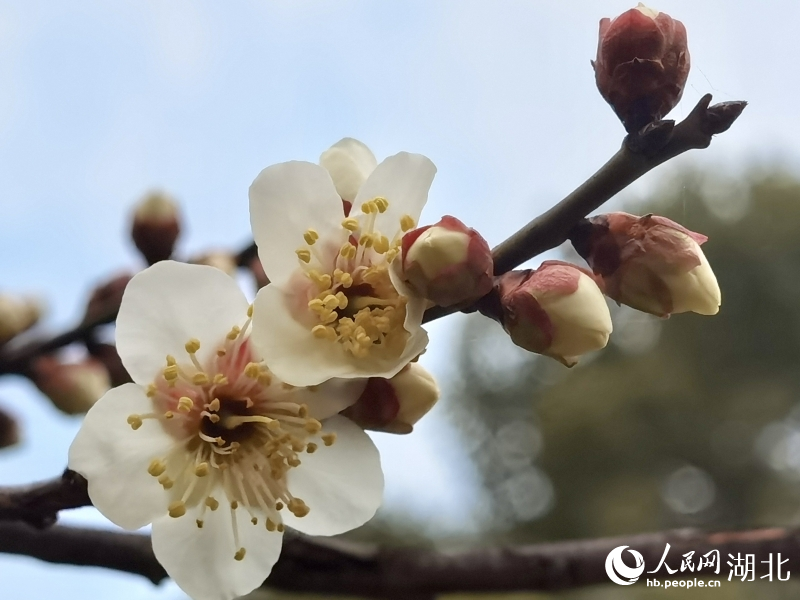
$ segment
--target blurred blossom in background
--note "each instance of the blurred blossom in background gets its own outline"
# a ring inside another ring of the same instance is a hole
[[[150,189],[162,189],[178,200],[185,224],[177,255],[184,258],[242,246],[248,239],[247,187],[263,166],[291,159],[312,160],[344,135],[359,138],[381,159],[402,150],[425,153],[439,168],[422,221],[425,225],[449,213],[480,231],[492,246],[581,183],[618,148],[625,130],[597,92],[589,61],[596,53],[598,19],[630,9],[630,2],[328,2],[51,2],[0,2],[0,207],[0,289],[41,295],[50,311],[37,330],[58,331],[80,320],[91,288],[114,274],[144,267],[129,238],[131,205]],[[704,248],[722,287],[723,307],[717,318],[681,315],[664,320],[613,306],[614,331],[609,347],[570,370],[516,348],[497,324],[473,315],[456,315],[430,325],[431,345],[422,361],[442,384],[443,400],[407,437],[374,434],[384,458],[388,497],[378,519],[353,537],[391,542],[483,543],[524,542],[634,533],[681,526],[730,527],[794,524],[800,517],[800,252],[799,116],[788,98],[798,97],[795,58],[800,52],[796,28],[800,6],[787,0],[754,4],[674,0],[657,6],[687,25],[693,66],[683,100],[668,117],[682,119],[706,91],[718,101],[745,99],[752,103],[736,126],[703,152],[689,152],[645,177],[607,207],[639,213],[658,212],[710,237]],[[26,483],[60,473],[81,418],[60,414],[27,379],[0,379],[0,408],[19,418],[23,443],[0,451],[0,484]],[[121,600],[183,597],[171,583],[155,588],[141,578],[100,570],[48,565],[23,557],[0,556],[0,580],[7,598],[113,598]],[[777,598],[791,586],[752,583],[715,590],[715,598]],[[109,526],[92,508],[63,513],[64,522]],[[619,590],[603,587],[571,593],[574,598],[618,598]],[[625,590],[626,598],[666,597],[641,589]],[[577,257],[568,249],[543,258]]]

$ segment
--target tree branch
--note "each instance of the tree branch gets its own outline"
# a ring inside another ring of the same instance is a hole
[[[720,577],[728,577],[728,554],[755,554],[756,576],[766,573],[767,567],[761,562],[778,553],[790,561],[782,566],[784,575],[800,567],[800,531],[775,528],[736,532],[707,533],[694,530],[682,530],[632,536],[452,552],[414,548],[380,548],[333,539],[322,540],[287,534],[281,556],[265,585],[289,591],[335,595],[354,595],[387,599],[430,598],[443,593],[474,592],[523,592],[572,589],[589,585],[609,583],[604,564],[608,553],[617,546],[627,546],[643,554],[646,571],[641,578],[676,579],[696,577],[706,579],[717,578],[711,569],[670,573],[662,566],[656,574],[647,574],[657,567],[667,544],[672,546],[665,563],[674,570],[679,568],[683,554],[694,551],[693,564],[697,563],[699,556],[711,550],[720,551]],[[102,567],[141,575],[156,583],[167,577],[154,555],[146,535],[59,526],[42,531],[20,523],[0,523],[0,552],[35,557],[52,563]]]
[[[91,505],[87,489],[87,482],[81,475],[68,469],[58,478],[30,485],[10,487],[0,487],[0,521],[19,520],[38,528],[45,528],[55,523],[60,510],[75,508]]]
[[[684,120],[676,125],[673,121],[661,121],[645,127],[639,134],[627,136],[620,150],[583,184],[547,211],[534,219],[492,250],[495,275],[500,275],[513,269],[530,259],[565,242],[572,227],[577,223],[636,180],[659,165],[691,149],[701,149],[709,146],[713,135],[727,131],[748,104],[744,101],[726,102],[710,106],[712,95],[707,93]],[[434,306],[426,312],[424,322],[429,322],[456,311]]]

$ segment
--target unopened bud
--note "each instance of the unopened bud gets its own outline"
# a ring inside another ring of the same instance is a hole
[[[574,229],[570,238],[577,251],[585,258],[596,274],[604,281],[606,294],[617,302],[654,315],[666,317],[673,313],[694,312],[705,315],[714,315],[720,310],[721,294],[716,278],[700,246],[707,240],[706,236],[691,231],[664,217],[649,215],[640,217],[622,212],[615,212],[591,218]]]
[[[32,379],[41,392],[47,396],[59,410],[68,414],[86,413],[110,388],[110,382],[108,374],[103,364],[92,358],[87,359],[79,363],[62,363],[52,356],[43,356],[36,359],[32,366]]]
[[[592,274],[574,265],[560,261],[546,261],[536,270],[512,271],[500,277],[496,285],[499,294],[502,324],[515,344],[529,351],[552,357],[567,366],[574,366],[579,356],[606,346],[612,329],[612,323],[606,301]]]
[[[377,160],[369,148],[361,142],[352,138],[344,138],[335,144],[321,155],[319,164],[328,171],[336,189],[342,199],[345,209],[345,216],[349,215],[350,209],[355,198],[362,185],[377,166]]]
[[[223,271],[232,277],[236,276],[238,267],[235,258],[231,253],[222,251],[214,251],[198,256],[188,261],[192,264],[212,266]]]
[[[487,294],[492,288],[493,261],[489,246],[479,233],[452,216],[444,216],[437,224],[416,229],[406,234],[402,241],[402,260],[394,263],[400,278],[417,294],[441,306],[467,306]]]
[[[115,317],[119,309],[125,289],[132,276],[129,274],[125,273],[117,276],[95,288],[92,292],[88,301],[83,321],[85,323],[100,323],[111,322]]]
[[[640,3],[637,7],[626,12],[612,20],[605,18],[601,20],[597,57],[593,64],[597,86],[602,96],[612,107],[629,132],[636,132],[649,123],[664,117],[680,100],[689,73],[690,63],[686,30],[683,24],[668,15],[649,8]]]
[[[42,306],[38,301],[32,298],[23,298],[0,294],[0,345],[6,342],[35,325],[41,317],[42,313]]]
[[[168,259],[172,256],[176,242],[180,234],[180,217],[177,204],[170,196],[162,192],[151,192],[142,199],[134,209],[131,236],[134,243],[149,265]]]
[[[368,379],[367,385],[356,402],[341,413],[365,429],[400,434],[410,433],[413,429],[413,425],[421,419],[436,403],[439,397],[439,389],[432,375],[416,362],[412,362],[391,379],[373,377]]]

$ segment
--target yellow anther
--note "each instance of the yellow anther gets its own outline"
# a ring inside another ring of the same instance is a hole
[[[154,477],[158,477],[162,475],[166,470],[166,466],[164,462],[159,459],[153,459],[148,467],[148,473]]]
[[[258,383],[264,386],[268,386],[272,383],[272,378],[270,374],[265,372],[262,372],[258,377]]]
[[[166,411],[164,414],[164,418],[170,420],[168,419],[172,419],[174,417],[174,413],[171,411]]]
[[[254,309],[253,304],[250,304],[248,307],[247,312],[247,316],[248,318],[252,318]]]
[[[348,297],[342,292],[340,291],[336,293],[335,297],[337,300],[337,308],[341,310],[347,307],[348,303]]]
[[[327,274],[320,276],[316,282],[322,290],[330,288],[332,281],[331,276]]]
[[[283,523],[278,523],[276,528],[278,532],[283,533],[285,529],[285,527]]]
[[[325,339],[328,335],[327,330],[328,328],[324,325],[320,324],[313,327],[311,331],[314,336],[319,339]]]
[[[331,310],[338,308],[339,304],[339,300],[336,296],[332,295],[327,295],[323,301],[326,309]]]
[[[305,263],[309,263],[311,259],[311,253],[309,249],[302,248],[295,251],[297,256],[301,261]]]
[[[228,379],[222,374],[216,374],[213,379],[214,384],[219,385],[225,385],[229,383]]]
[[[271,519],[267,518],[266,523],[266,529],[271,532],[275,531],[276,529],[276,525]]]
[[[204,523],[202,520],[198,519],[196,521],[196,526],[200,529],[202,529],[204,524]]]
[[[220,409],[220,405],[221,407],[220,401],[218,398],[214,398],[207,406],[208,409],[213,412],[218,412]]]
[[[286,463],[291,467],[296,467],[300,465],[301,461],[295,457],[291,457],[286,459]]]
[[[306,448],[306,452],[310,454],[314,453],[318,448],[317,444],[310,442],[312,443],[308,443]]]
[[[357,219],[350,217],[343,220],[341,224],[343,228],[347,230],[353,232],[359,229],[359,223]]]
[[[414,228],[416,224],[414,220],[411,216],[406,214],[401,217],[400,222],[401,228],[404,233]]]
[[[200,348],[200,341],[195,338],[191,338],[185,345],[185,349],[187,353],[192,354],[196,353]]]
[[[177,501],[171,503],[168,507],[168,513],[170,517],[177,518],[183,516],[186,512],[186,507],[183,501]]]
[[[335,442],[336,438],[336,434],[334,433],[326,433],[328,434],[323,434],[321,437],[323,442],[326,446],[330,446]]]
[[[308,229],[303,236],[305,241],[308,245],[312,245],[319,239],[319,235],[317,231],[313,229]]]
[[[168,366],[173,366],[177,364],[176,359],[171,355],[167,355],[166,358],[166,362]]]
[[[374,250],[380,254],[384,254],[389,250],[390,246],[390,242],[386,236],[381,235],[379,238],[377,235],[374,244]]]
[[[204,416],[212,423],[217,423],[220,421],[220,417],[218,414],[212,413],[211,414],[205,415]],[[217,438],[220,439],[222,438]]]
[[[392,248],[386,252],[386,260],[389,264],[390,263],[396,258],[399,252],[396,249]]]
[[[312,434],[318,433],[322,427],[321,423],[315,419],[309,419],[305,424],[306,431]]]
[[[318,312],[324,309],[324,301],[318,298],[314,298],[308,302],[308,306],[311,311]]]
[[[233,326],[229,333],[226,336],[227,339],[232,341],[236,339],[239,335],[241,331],[240,327],[238,326]]]
[[[281,429],[281,425],[280,421],[276,420],[272,420],[267,424],[267,428],[271,431],[275,432]]]
[[[239,505],[238,501],[234,500],[230,502],[231,509],[235,510],[237,509]]]
[[[171,489],[173,487],[174,483],[165,473],[158,478],[158,483],[162,485],[165,490]]]
[[[388,200],[382,197],[378,197],[373,200],[377,208],[380,213],[384,213],[388,209],[389,205]]]
[[[194,470],[194,474],[198,477],[205,477],[209,472],[209,466],[207,462],[203,462],[196,465]]]
[[[356,253],[356,248],[349,242],[343,244],[340,250],[340,255],[344,258],[350,258],[355,257]]]
[[[215,511],[219,506],[219,502],[213,497],[210,496],[206,498],[205,502],[206,506],[210,508],[210,510]]]
[[[178,377],[178,369],[177,365],[171,365],[166,367],[163,371],[163,376],[166,381],[170,382],[175,381]]]
[[[308,406],[304,404],[301,404],[298,410],[298,415],[302,418],[307,418],[309,413]]]
[[[142,418],[138,415],[132,414],[127,417],[127,422],[133,430],[137,430],[141,427],[143,423]]]
[[[193,402],[190,397],[183,396],[178,400],[177,409],[181,412],[187,413],[191,411],[193,407]]]
[[[368,202],[364,202],[361,206],[361,211],[365,214],[369,214],[374,211],[373,210],[377,211],[377,207],[375,206],[373,202],[369,201]]]
[[[251,522],[253,525],[257,525],[258,523],[258,518],[256,517],[252,517]]]
[[[216,353],[218,357],[223,357],[225,356],[227,352],[224,348],[221,348],[217,350]]]
[[[284,508],[284,504],[282,502],[278,501],[275,506],[276,510],[279,511],[283,509]]]
[[[196,385],[204,385],[210,382],[208,375],[204,373],[197,373],[192,376],[192,382]]]
[[[153,384],[148,384],[146,392],[146,396],[149,398],[153,398],[157,393],[157,389],[155,385]]]
[[[244,370],[244,374],[248,377],[252,379],[257,379],[261,372],[260,364],[251,362],[246,365]]]
[[[309,513],[310,509],[304,502],[304,501],[298,498],[292,498],[288,503],[287,507],[296,517],[301,518],[305,516]]]

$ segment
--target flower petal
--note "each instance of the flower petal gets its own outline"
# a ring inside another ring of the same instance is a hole
[[[180,361],[184,358],[189,362],[184,346],[189,339],[196,338],[202,343],[196,357],[203,363],[209,359],[234,325],[242,325],[247,317],[248,302],[235,280],[222,271],[213,267],[162,261],[133,276],[125,291],[116,325],[117,348],[122,361],[134,381],[144,384],[152,382],[160,371],[166,366],[166,355],[173,355]]]
[[[310,416],[318,420],[324,420],[342,411],[356,402],[366,386],[367,379],[332,379],[312,388],[304,387],[294,388],[287,393],[291,395],[291,401],[301,404],[308,406]]]
[[[263,583],[280,554],[283,536],[277,532],[267,532],[264,519],[260,517],[257,524],[251,524],[250,514],[242,508],[233,511],[225,504],[214,511],[206,510],[203,514],[201,506],[189,510],[180,518],[164,517],[154,522],[152,530],[152,544],[157,559],[180,588],[195,600],[230,600],[248,593]],[[243,560],[235,560],[234,556],[241,546],[246,550]],[[237,519],[238,547],[233,534],[233,518]],[[195,522],[202,515],[203,527],[199,528]],[[221,488],[215,496],[226,497]]]
[[[344,351],[340,344],[315,338],[308,327],[295,320],[288,311],[286,294],[276,286],[270,285],[259,291],[254,302],[253,328],[250,339],[257,352],[278,378],[287,383],[297,386],[315,385],[333,378],[392,377],[425,349],[428,340],[426,332],[419,326],[412,331],[403,354],[398,359],[384,360],[376,358],[355,358]]]
[[[335,443],[329,447],[322,445],[313,454],[303,455],[302,464],[287,474],[287,485],[291,494],[304,500],[311,510],[306,516],[299,519],[288,511],[281,511],[286,525],[309,535],[334,535],[356,528],[372,518],[382,501],[383,496],[384,480],[378,451],[371,439],[362,429],[344,417],[336,416],[323,422],[323,432],[336,434]]]
[[[148,467],[153,458],[163,458],[178,442],[166,433],[160,423],[153,419],[145,420],[140,428],[134,432],[127,422],[128,415],[150,413],[153,408],[143,389],[136,384],[130,383],[110,390],[89,410],[78,433],[69,450],[69,468],[83,475],[88,480],[88,492],[94,506],[112,522],[126,529],[138,529],[166,513],[169,501],[167,494],[155,478],[148,473]]]
[[[260,172],[249,189],[251,226],[264,270],[272,283],[282,284],[300,267],[295,250],[305,248],[303,234],[311,228],[319,234],[321,244],[331,239],[337,242],[336,248],[345,241],[347,233],[340,225],[344,217],[341,199],[328,172],[321,166],[306,162],[294,161],[270,166]]]
[[[436,172],[436,166],[424,155],[402,152],[388,158],[378,165],[360,189],[353,206],[353,216],[360,214],[362,203],[377,197],[382,197],[388,199],[389,205],[385,213],[379,214],[376,220],[376,228],[390,237],[399,230],[400,219],[405,215],[410,215],[418,225],[421,212],[427,200],[429,190]]]
[[[361,142],[352,138],[344,138],[335,144],[321,155],[319,162],[330,174],[337,191],[342,199],[352,203],[363,183],[377,166],[377,160],[369,148]]]

